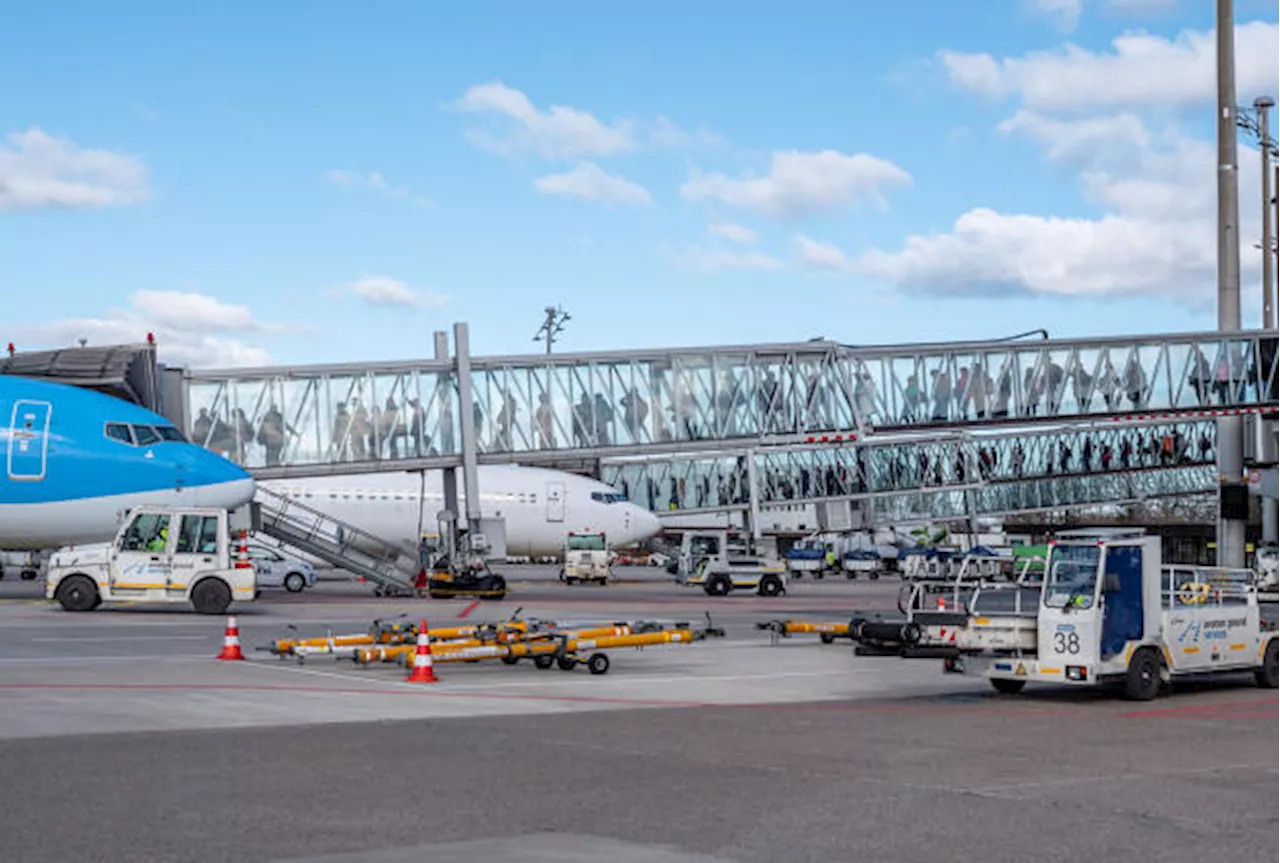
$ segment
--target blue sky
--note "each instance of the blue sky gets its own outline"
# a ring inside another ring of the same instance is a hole
[[[4,336],[24,347],[139,339],[153,329],[171,360],[205,365],[388,359],[428,355],[431,330],[468,320],[477,353],[530,352],[543,306],[559,303],[571,312],[562,350],[836,338],[869,343],[999,336],[1042,326],[1061,336],[1214,328],[1212,3],[1186,0],[992,0],[915,2],[649,3],[625,13],[594,4],[406,3],[35,4],[3,13],[0,41],[0,290],[9,302]],[[1236,1],[1239,101],[1275,90],[1279,56],[1275,3]],[[1257,155],[1241,140],[1245,324],[1257,321]]]

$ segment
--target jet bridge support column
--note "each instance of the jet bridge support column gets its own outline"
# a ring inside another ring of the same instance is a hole
[[[451,513],[454,517],[442,519],[438,518],[438,522],[443,522],[448,535],[441,537],[444,548],[447,552],[451,561],[455,558],[457,550],[457,515],[459,511],[457,489],[457,475],[456,468],[450,467],[443,470],[442,494],[443,504],[443,512]],[[434,343],[434,359],[439,360],[449,360],[448,334],[444,331],[435,331],[433,335]],[[447,416],[451,411],[445,410]]]
[[[457,386],[460,402],[458,412],[461,441],[461,452],[463,463],[463,490],[465,497],[465,510],[469,536],[473,535],[479,524],[481,516],[478,482],[476,435],[469,349],[469,331],[466,322],[454,323],[454,343],[456,372],[458,379]]]
[[[745,515],[749,520],[749,529],[753,554],[758,551],[758,546],[762,537],[760,523],[760,506],[755,454],[755,450],[747,450],[745,455],[748,490],[748,508]]]

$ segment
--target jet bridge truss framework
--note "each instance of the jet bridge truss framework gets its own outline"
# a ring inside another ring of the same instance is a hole
[[[986,434],[942,433],[832,445],[793,445],[755,449],[734,454],[719,453],[651,457],[603,462],[602,479],[653,511],[680,514],[751,509],[749,459],[755,459],[756,507],[856,500],[866,524],[988,516],[1211,492],[1217,487],[1215,425],[1212,419],[1176,422],[1113,423]]]
[[[829,342],[708,348],[471,358],[471,379],[479,461],[549,466],[630,455],[729,451],[808,435],[1032,426],[1167,413],[1253,409],[1275,403],[1277,386],[1276,330],[1063,340],[975,342],[887,347],[849,347]],[[264,478],[458,465],[461,454],[457,365],[449,358],[411,362],[187,372],[186,429],[194,440],[239,462]]]

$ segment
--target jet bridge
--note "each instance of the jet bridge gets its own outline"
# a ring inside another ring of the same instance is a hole
[[[386,363],[187,371],[187,430],[193,439],[252,469],[260,477],[457,466],[461,453],[461,411],[474,421],[478,461],[540,465],[633,455],[734,451],[762,443],[804,440],[806,436],[894,431],[998,428],[1170,414],[1233,414],[1273,407],[1277,393],[1276,330],[1027,341],[962,342],[878,347],[851,346],[828,342],[470,358],[471,404],[462,405],[459,367],[452,358]]]
[[[602,477],[636,503],[657,512],[686,514],[750,509],[751,501],[748,460],[753,459],[758,507],[793,505],[797,503],[857,503],[866,524],[958,519],[1209,492],[1216,488],[1216,428],[1211,420],[1175,422],[1108,423],[979,435],[948,432],[832,444],[758,448],[734,454],[719,453],[610,461],[602,464]]]

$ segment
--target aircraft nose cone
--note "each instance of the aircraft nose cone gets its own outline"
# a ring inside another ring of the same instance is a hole
[[[187,484],[195,493],[198,506],[233,509],[248,503],[253,497],[256,490],[256,483],[250,474],[239,466],[215,454],[203,450],[196,453],[187,469]]]
[[[637,541],[642,541],[658,534],[661,530],[661,524],[656,514],[635,506],[631,516],[631,525]]]

